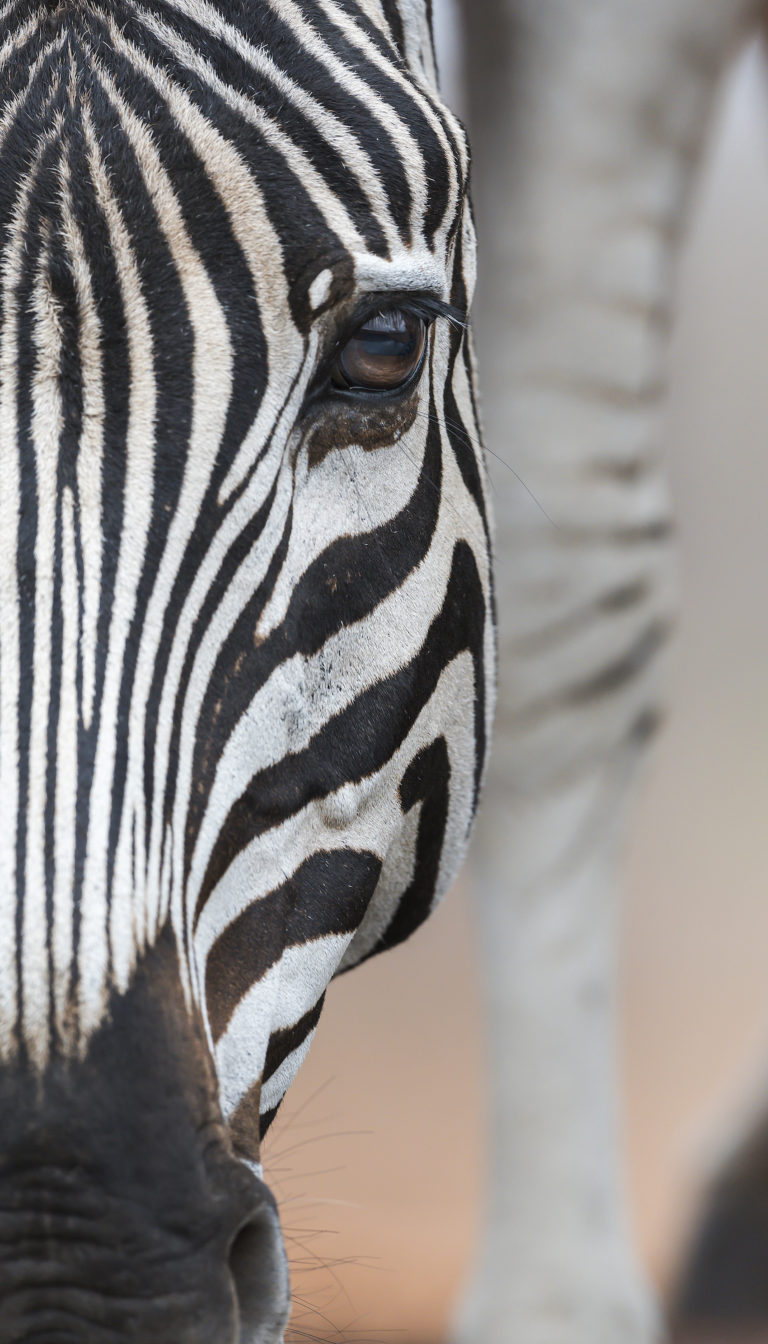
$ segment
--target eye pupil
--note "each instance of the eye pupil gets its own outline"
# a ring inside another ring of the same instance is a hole
[[[353,344],[368,358],[379,359],[407,359],[412,355],[417,345],[416,336],[379,332],[364,327],[353,340]]]
[[[402,309],[377,314],[369,319],[357,330],[340,351],[332,378],[336,385],[348,389],[393,390],[408,382],[421,365],[426,341],[426,324],[423,318]]]

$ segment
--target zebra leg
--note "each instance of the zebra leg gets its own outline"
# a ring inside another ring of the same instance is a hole
[[[475,148],[481,278],[477,317],[487,442],[512,468],[495,470],[501,677],[495,749],[476,851],[490,1021],[491,1179],[485,1238],[475,1283],[456,1330],[462,1344],[641,1344],[656,1333],[656,1313],[634,1259],[624,1211],[615,1083],[614,1001],[616,852],[631,778],[658,718],[660,663],[672,609],[668,506],[659,448],[670,291],[684,214],[720,69],[752,10],[749,0],[510,0],[466,0],[470,119]]]

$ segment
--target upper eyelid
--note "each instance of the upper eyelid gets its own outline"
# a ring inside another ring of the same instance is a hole
[[[443,318],[456,325],[466,328],[467,324],[467,317],[466,313],[434,295],[403,295],[397,303],[388,306],[396,308],[401,307],[423,317],[430,322]]]
[[[335,348],[347,340],[369,319],[376,314],[404,310],[421,317],[430,324],[440,318],[445,318],[454,325],[467,328],[467,314],[432,293],[415,291],[402,291],[384,292],[378,291],[362,296],[354,313],[350,314],[336,334]]]

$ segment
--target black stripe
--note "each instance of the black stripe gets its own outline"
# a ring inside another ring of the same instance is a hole
[[[262,1073],[263,1084],[273,1075],[289,1056],[302,1045],[306,1038],[317,1026],[324,1003],[325,995],[323,994],[315,1006],[311,1009],[293,1026],[281,1029],[271,1034]]]
[[[449,804],[450,764],[446,740],[441,736],[419,752],[409,766],[400,785],[400,798],[403,812],[407,814],[417,803],[421,803],[417,835],[414,871],[411,882],[403,894],[388,926],[367,957],[392,947],[409,937],[430,913],[436,890]]]
[[[381,0],[382,8],[391,33],[402,57],[405,55],[405,35],[398,0]]]
[[[215,1042],[220,1039],[240,1000],[280,957],[285,949],[335,934],[351,934],[359,925],[381,872],[381,861],[374,853],[345,849],[334,851],[321,851],[308,858],[285,883],[246,907],[218,938],[211,949],[206,964],[205,994],[211,1030]]]

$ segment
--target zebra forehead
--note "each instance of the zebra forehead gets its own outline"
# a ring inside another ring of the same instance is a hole
[[[275,0],[257,6],[201,0],[168,0],[158,5],[118,3],[64,3],[39,10],[18,2],[7,25],[11,35],[1,52],[0,154],[27,171],[3,173],[0,202],[6,221],[18,204],[17,182],[26,180],[50,209],[60,207],[74,178],[80,210],[92,195],[98,208],[110,184],[125,211],[132,194],[147,198],[126,225],[134,242],[153,254],[159,204],[170,192],[187,227],[193,223],[217,240],[219,269],[226,270],[233,248],[248,237],[264,281],[274,276],[302,296],[291,312],[300,323],[312,313],[305,293],[331,260],[351,255],[392,259],[404,251],[444,253],[450,248],[466,190],[467,158],[463,131],[436,98],[424,69],[405,60],[405,24],[395,4],[305,4]],[[160,231],[174,230],[173,220],[165,219]],[[100,160],[103,183],[95,181]]]

